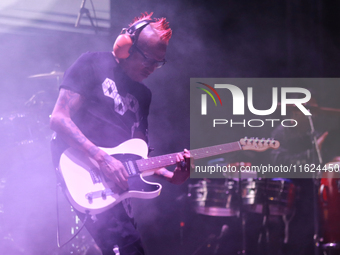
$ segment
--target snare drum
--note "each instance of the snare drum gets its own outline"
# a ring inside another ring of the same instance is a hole
[[[250,212],[259,213],[263,213],[263,206],[266,202],[268,205],[270,215],[287,215],[293,212],[296,193],[296,189],[294,184],[290,180],[277,178],[275,179],[248,179],[242,180],[241,186],[242,192],[242,199],[243,205],[246,211]]]
[[[238,182],[232,179],[225,179],[224,183],[218,183],[212,180],[202,180],[197,183],[193,185],[189,184],[189,188],[188,197],[190,198],[194,208],[197,213],[212,216],[235,216],[239,213],[238,198]]]

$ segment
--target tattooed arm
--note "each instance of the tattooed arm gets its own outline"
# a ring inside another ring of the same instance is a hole
[[[73,114],[78,111],[81,105],[85,103],[84,98],[79,94],[66,89],[61,89],[54,109],[51,116],[50,125],[51,129],[55,131],[72,147],[81,150],[98,162],[101,169],[105,175],[123,189],[127,189],[127,179],[128,175],[121,162],[115,159],[97,147],[88,139],[84,135],[75,124],[72,120]]]

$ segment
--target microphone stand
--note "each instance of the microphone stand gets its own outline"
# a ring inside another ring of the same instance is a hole
[[[313,235],[314,243],[314,253],[315,255],[319,255],[320,253],[319,249],[320,245],[319,226],[319,220],[318,193],[318,189],[320,180],[320,176],[318,176],[317,172],[316,172],[313,177],[313,191],[314,223],[314,237]],[[311,130],[311,135],[310,133],[312,143],[317,155],[317,159],[319,165],[323,163],[320,149],[318,146],[317,141],[316,134],[313,121],[311,116],[307,116]],[[312,149],[312,161],[315,162],[315,154]]]
[[[85,7],[86,0],[82,0],[82,1],[78,15],[76,20],[75,27],[78,27],[82,16],[84,14],[86,14],[90,21],[92,26],[94,28],[96,35],[97,33],[97,29],[93,22],[92,18],[91,18],[89,10],[86,8]]]
[[[246,217],[244,208],[243,204],[242,191],[242,178],[241,173],[239,170],[238,185],[238,196],[239,204],[240,212],[239,210],[240,216],[241,229],[242,241],[241,250],[239,253],[239,254],[246,255],[247,251],[246,250]]]
[[[262,254],[266,255],[268,254],[269,246],[269,227],[268,222],[270,214],[270,210],[269,205],[267,192],[268,190],[268,185],[267,178],[264,178],[264,187],[265,187],[263,196],[262,219],[262,224],[258,240],[258,244],[259,252]]]

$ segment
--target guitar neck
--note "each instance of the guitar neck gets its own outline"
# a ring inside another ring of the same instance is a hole
[[[233,142],[225,144],[213,146],[197,149],[190,150],[191,157],[195,159],[199,159],[226,153],[242,150],[242,147],[239,142]],[[176,153],[171,153],[173,154],[168,154],[160,156],[153,157],[146,159],[135,160],[138,167],[140,172],[165,167],[176,164]]]

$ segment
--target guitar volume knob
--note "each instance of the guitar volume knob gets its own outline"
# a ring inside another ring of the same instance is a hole
[[[93,199],[93,194],[92,193],[88,193],[86,196],[87,199],[89,203],[92,203]]]

